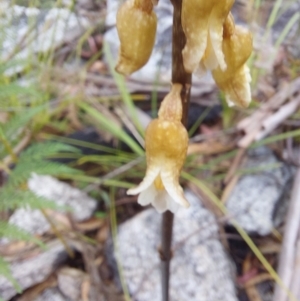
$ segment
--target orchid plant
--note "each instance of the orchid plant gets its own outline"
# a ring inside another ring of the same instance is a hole
[[[248,30],[235,24],[231,11],[235,0],[210,0],[171,0],[174,7],[173,42],[173,66],[171,91],[166,96],[162,102],[158,114],[158,118],[153,120],[149,125],[146,131],[145,144],[147,164],[147,169],[145,177],[137,187],[129,189],[127,193],[131,195],[139,194],[138,203],[144,206],[152,204],[159,213],[164,213],[162,224],[172,228],[173,217],[168,212],[175,213],[180,206],[187,208],[189,204],[184,195],[183,190],[179,183],[179,177],[186,157],[188,145],[188,134],[184,126],[181,122],[187,118],[188,100],[191,83],[191,73],[201,77],[207,72],[211,72],[216,84],[224,93],[229,106],[236,105],[244,108],[248,106],[251,100],[250,84],[251,78],[246,63],[252,52],[252,35]],[[156,0],[127,0],[119,9],[117,16],[117,28],[120,41],[120,48],[116,71],[125,75],[129,75],[144,66],[149,59],[154,45],[157,23],[157,19],[153,7],[158,4]],[[162,262],[170,260],[170,245],[172,230],[166,231],[162,230],[162,245],[165,249],[161,256]],[[168,301],[168,272],[163,274],[167,279],[162,282],[167,288],[163,290],[163,300]],[[169,269],[168,263],[165,268]],[[180,43],[184,40],[185,44]]]

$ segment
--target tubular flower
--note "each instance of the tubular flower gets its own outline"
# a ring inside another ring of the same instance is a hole
[[[212,71],[212,74],[216,83],[220,89],[224,91],[227,102],[231,105],[234,104],[244,108],[248,106],[251,100],[251,95],[250,86],[251,78],[249,70],[246,63],[252,52],[252,34],[247,30],[239,26],[235,26],[232,15],[230,13],[224,24],[224,35],[222,48],[225,56],[225,60],[227,64],[227,69],[223,72],[220,67]]]
[[[184,65],[186,72],[192,73],[196,70],[205,53],[207,47],[209,44],[210,50],[209,57],[213,57],[222,70],[226,69],[226,64],[222,50],[223,28],[223,24],[230,11],[230,10],[235,0],[212,0],[208,1],[204,0],[183,0],[182,5],[182,25],[186,38],[186,44],[182,52]],[[213,68],[217,67],[214,63]]]
[[[138,70],[146,64],[151,54],[154,45],[157,25],[157,18],[153,10],[153,4],[156,1],[146,0],[127,0],[119,9],[117,15],[117,29],[120,41],[120,47],[118,61],[115,69],[118,72],[125,75],[129,75]]]
[[[174,212],[177,210],[178,206],[189,207],[189,203],[184,196],[182,187],[179,184],[179,180],[180,172],[184,163],[188,146],[188,135],[186,129],[181,123],[182,111],[182,107],[180,95],[182,85],[178,84],[174,84],[170,92],[165,98],[162,103],[158,115],[158,119],[153,120],[149,125],[146,131],[145,145],[146,151],[147,169],[146,174],[142,182],[136,187],[128,190],[126,194],[133,195],[140,194],[138,198],[138,203],[144,206],[150,204],[154,206],[158,212],[162,213],[167,210]]]

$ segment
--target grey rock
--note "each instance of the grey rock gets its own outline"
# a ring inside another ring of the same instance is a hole
[[[28,288],[47,279],[57,268],[60,264],[66,260],[68,256],[63,245],[58,241],[53,241],[47,245],[47,250],[29,258],[24,259],[12,262],[10,265],[12,275],[19,284],[23,290]],[[10,282],[4,277],[0,275],[0,295],[4,300],[8,300],[17,294],[15,289],[11,282]]]
[[[71,211],[70,211],[75,221],[79,222],[91,217],[97,206],[97,201],[88,196],[86,193],[67,184],[62,182],[51,176],[32,174],[31,178],[28,181],[28,188],[37,195],[53,201],[59,206],[69,207]],[[50,225],[40,210],[32,210],[28,208],[19,208],[9,217],[9,223],[15,225],[24,230],[34,235],[41,235],[50,230]],[[2,239],[1,242],[3,243],[8,241]]]
[[[72,210],[73,218],[77,221],[82,221],[90,217],[93,213],[97,205],[97,201],[88,196],[85,192],[73,187],[68,184],[58,180],[52,176],[32,174],[28,181],[28,185],[29,189],[39,196],[55,201],[57,205],[64,206],[69,206]]]
[[[0,4],[0,25],[3,30],[2,35],[3,39],[0,48],[0,58],[4,60],[12,54],[17,46],[21,43],[22,49],[13,57],[17,60],[25,60],[30,62],[33,58],[36,59],[34,55],[56,49],[64,43],[69,43],[82,34],[87,30],[91,23],[87,18],[71,11],[68,6],[59,8],[54,7],[51,9],[40,9],[33,7],[27,7],[16,5],[12,5],[10,1],[2,0]],[[19,64],[5,72],[9,75],[22,71],[25,66]]]
[[[84,280],[89,280],[89,276],[80,270],[72,268],[67,267],[63,267],[58,273],[58,286],[63,295],[72,300],[81,300],[81,287]]]
[[[230,262],[218,238],[218,227],[214,216],[207,210],[202,207],[198,198],[189,191],[184,192],[191,205],[189,209],[181,209],[175,214],[173,245],[174,252],[171,264],[171,272],[170,293],[172,301],[184,301],[188,300],[207,301],[237,301],[233,279],[233,270]],[[152,208],[139,214],[119,227],[118,242],[119,249],[115,254],[123,268],[124,276],[131,294],[135,296],[134,300],[143,301],[160,300],[160,277],[158,249],[160,242],[160,230],[161,216]]]
[[[276,210],[279,204],[286,202],[288,198],[288,188],[292,178],[292,171],[290,167],[277,159],[270,149],[264,147],[250,150],[246,161],[242,168],[253,170],[252,174],[242,175],[228,199],[226,205],[230,215],[234,217],[237,222],[248,232],[254,232],[263,235],[268,235],[276,224],[274,224],[274,216],[279,224],[285,216],[281,209],[281,216],[276,215]]]

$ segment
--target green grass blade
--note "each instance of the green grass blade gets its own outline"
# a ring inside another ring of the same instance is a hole
[[[124,274],[124,272],[119,253],[118,235],[117,226],[117,219],[115,201],[115,189],[111,187],[109,196],[110,202],[110,220],[112,231],[113,243],[118,271],[125,300],[127,301],[131,301],[131,300],[128,288],[126,282]]]
[[[144,130],[137,116],[135,106],[129,93],[127,90],[123,76],[117,73],[114,69],[114,64],[112,56],[107,43],[104,43],[103,49],[106,57],[108,61],[110,71],[116,83],[123,100],[128,110],[133,123],[136,127],[140,134],[144,135]]]
[[[106,153],[113,154],[122,155],[120,154],[128,155],[128,153],[120,151],[120,150],[106,146],[96,144],[96,143],[87,142],[85,141],[72,138],[65,137],[54,135],[45,134],[43,137],[55,141],[59,141],[68,144],[70,144],[81,147],[88,148],[99,151],[102,151]]]
[[[44,244],[38,239],[33,236],[29,233],[18,227],[12,224],[7,223],[6,221],[0,221],[0,237],[4,237],[15,240],[28,241],[32,242],[40,246],[40,247],[44,247]]]
[[[0,255],[0,275],[2,275],[6,278],[11,282],[18,293],[21,293],[22,291],[21,287],[20,286],[17,282],[13,277],[10,270],[9,265]]]
[[[72,180],[89,183],[91,184],[95,184],[107,186],[123,188],[132,188],[134,185],[131,183],[130,183],[123,181],[112,179],[102,179],[98,177],[87,176],[85,175],[81,175],[77,174],[79,175],[68,175],[68,178],[72,177],[71,178]]]
[[[275,22],[280,8],[281,8],[283,0],[277,0],[274,6],[273,7],[272,11],[270,15],[266,26],[267,30],[266,32],[268,32],[270,28],[274,25]]]
[[[281,33],[280,34],[275,44],[276,49],[280,48],[279,47],[282,43],[288,34],[289,32],[296,22],[298,22],[300,17],[300,13],[298,12],[297,11],[285,26]],[[276,52],[277,54],[277,51]]]
[[[250,148],[255,148],[264,145],[272,143],[283,140],[289,138],[296,137],[300,136],[300,130],[293,130],[295,131],[286,132],[288,133],[283,133],[269,137],[266,138],[260,141],[255,142],[252,144],[251,144]]]
[[[202,122],[207,116],[209,113],[211,109],[210,107],[207,107],[204,111],[198,118],[191,128],[188,133],[189,137],[191,137],[195,132]]]
[[[143,149],[122,129],[120,128],[115,124],[109,120],[97,110],[90,106],[85,103],[81,102],[79,105],[82,109],[94,119],[102,126],[117,138],[119,139],[128,145],[135,153],[139,155],[143,155],[144,153]]]
[[[22,110],[16,113],[8,122],[1,126],[4,134],[9,140],[13,140],[16,135],[17,137],[18,130],[25,126],[28,123],[32,120],[32,118],[42,111],[46,107],[44,106],[38,106],[40,107],[29,108],[31,109]]]

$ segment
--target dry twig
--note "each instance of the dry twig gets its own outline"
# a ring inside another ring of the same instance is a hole
[[[291,197],[291,201],[289,206],[284,233],[284,237],[279,260],[278,273],[283,282],[288,289],[294,290],[294,282],[300,279],[295,280],[295,276],[299,273],[299,255],[299,251],[298,247],[300,242],[299,234],[300,220],[300,185],[299,187],[300,179],[300,167],[298,167],[297,173],[295,179]],[[289,300],[288,292],[282,289],[280,285],[277,284],[275,290],[273,301],[285,301]],[[298,295],[298,288],[297,293]]]
[[[254,141],[258,141],[264,137],[268,134],[286,119],[295,112],[299,105],[299,96],[294,96],[297,92],[299,95],[300,83],[300,77],[286,85],[278,92],[273,96],[255,112],[250,116],[242,120],[237,126],[238,129],[244,131],[245,135],[238,143],[238,147],[246,148]],[[284,104],[289,98],[291,101],[285,105]]]

